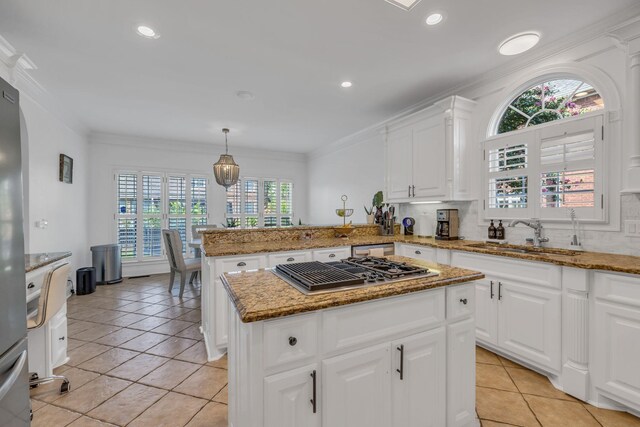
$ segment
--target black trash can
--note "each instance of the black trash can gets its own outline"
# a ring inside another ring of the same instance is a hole
[[[85,267],[77,270],[76,275],[76,294],[80,295],[90,294],[96,291],[96,269],[93,267]]]

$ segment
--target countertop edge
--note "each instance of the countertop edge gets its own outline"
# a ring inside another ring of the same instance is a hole
[[[67,251],[63,252],[50,253],[46,260],[41,261],[27,264],[27,257],[37,257],[43,255],[47,253],[39,253],[25,254],[25,274],[35,270],[46,266],[61,260],[72,256],[72,252]]]

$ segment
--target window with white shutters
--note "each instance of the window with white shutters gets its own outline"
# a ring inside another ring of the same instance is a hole
[[[485,142],[484,152],[487,190],[484,201],[485,217],[495,219],[530,218],[553,219],[569,219],[572,209],[582,221],[603,221],[605,216],[603,187],[604,175],[603,167],[604,163],[603,142],[604,131],[602,114],[585,118],[566,120],[538,128],[498,135]]]
[[[266,227],[289,226],[293,225],[293,183],[285,180],[272,179],[250,178],[241,178],[238,183],[227,190],[226,217],[227,226],[251,228],[256,227]]]
[[[194,252],[189,250],[188,242],[191,238],[191,225],[208,224],[207,195],[209,178],[187,174],[182,175],[154,172],[117,171],[114,175],[118,204],[115,219],[116,223],[117,241],[121,246],[123,261],[141,261],[165,258],[161,233],[162,228],[177,229],[183,242],[183,251],[190,256]]]

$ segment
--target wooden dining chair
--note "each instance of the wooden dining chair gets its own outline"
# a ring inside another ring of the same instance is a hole
[[[183,253],[183,243],[177,230],[169,229],[163,229],[162,232],[168,259],[170,266],[170,275],[169,292],[171,293],[173,286],[176,272],[180,273],[180,290],[179,297],[182,298],[186,282],[186,277],[187,273],[191,273],[189,283],[192,284],[198,273],[201,269],[201,262],[200,258],[188,259],[185,260]]]

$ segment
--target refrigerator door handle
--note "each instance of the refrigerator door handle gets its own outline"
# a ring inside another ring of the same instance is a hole
[[[27,359],[27,350],[23,350],[20,356],[17,361],[14,365],[9,375],[4,384],[0,385],[0,402],[12,388],[15,383],[19,377],[22,371]]]

